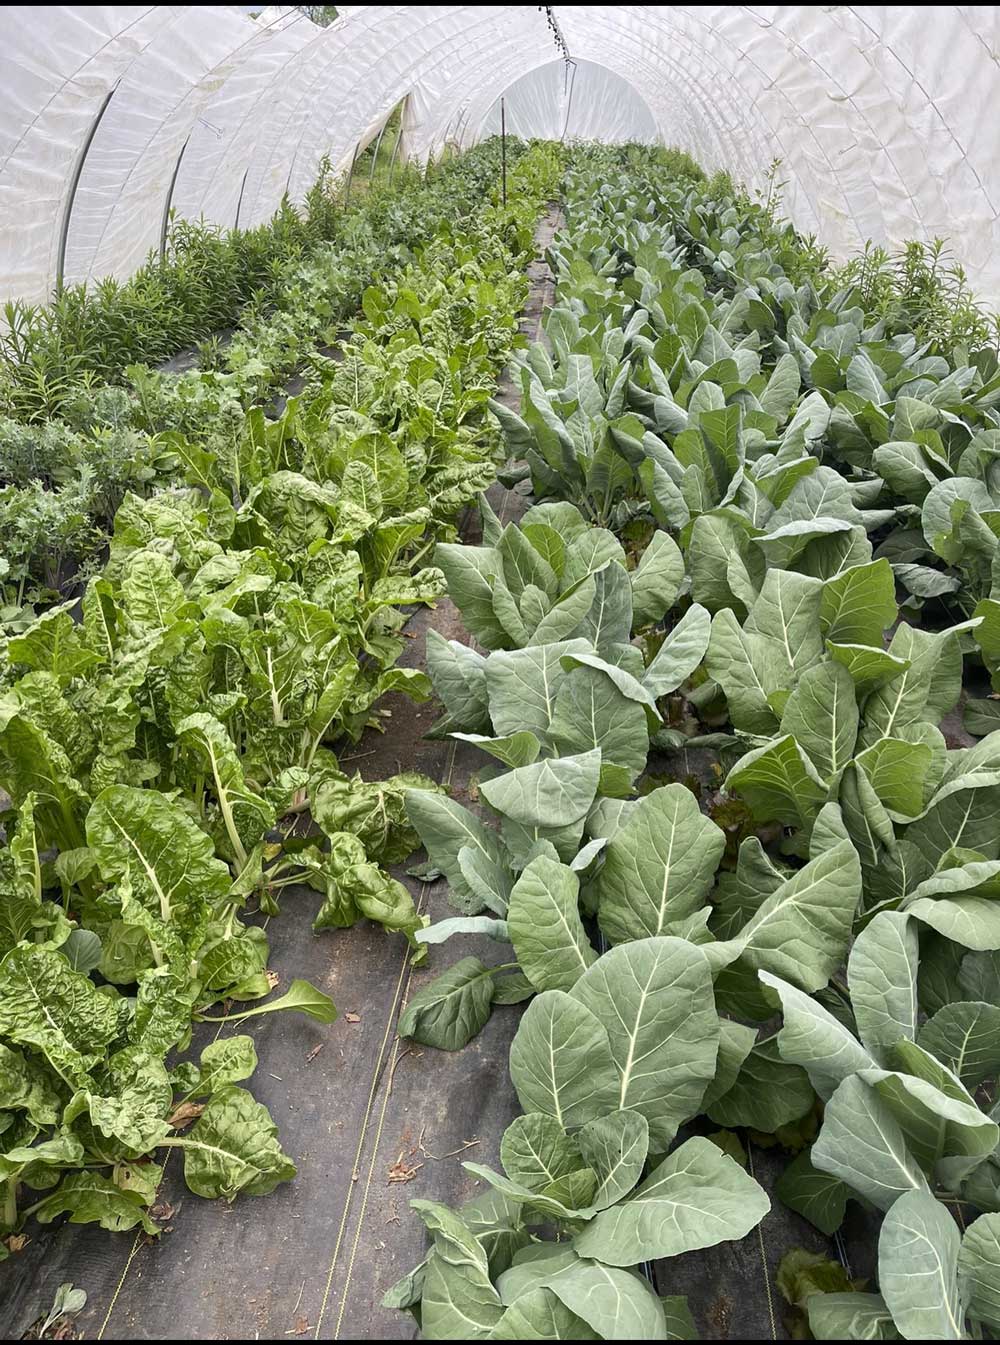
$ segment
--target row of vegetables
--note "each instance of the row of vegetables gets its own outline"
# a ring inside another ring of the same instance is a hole
[[[776,1196],[829,1236],[854,1200],[878,1220],[877,1285],[860,1286],[823,1257],[799,1257],[782,1282],[816,1339],[977,1339],[1000,1328],[1000,743],[996,699],[964,699],[965,728],[981,739],[956,738],[964,672],[1000,667],[1000,368],[993,353],[919,346],[911,333],[868,317],[854,289],[836,290],[792,231],[744,196],[637,168],[581,152],[565,183],[567,224],[550,251],[558,289],[542,341],[519,355],[520,415],[494,402],[514,462],[507,483],[530,477],[535,504],[505,527],[482,499],[483,544],[441,543],[433,555],[476,646],[428,635],[427,672],[445,712],[436,729],[483,750],[478,790],[487,821],[435,790],[409,790],[405,810],[459,913],[414,935],[420,945],[485,933],[505,947],[502,962],[463,956],[410,1000],[400,1034],[439,1049],[459,1050],[484,1027],[495,1006],[527,1002],[510,1049],[510,1075],[523,1111],[502,1137],[500,1171],[467,1162],[484,1191],[460,1209],[413,1201],[432,1236],[428,1258],[389,1292],[386,1303],[415,1313],[425,1339],[679,1339],[695,1334],[687,1302],[655,1293],[641,1266],[745,1236],[767,1216],[770,1198],[747,1170],[740,1130],[793,1152]],[[700,756],[715,765],[717,790],[655,773]]]
[[[550,146],[512,153],[510,205],[497,206],[498,152],[488,146],[442,171],[394,212],[373,198],[373,236],[386,242],[383,262],[366,252],[345,277],[335,251],[315,256],[298,274],[300,340],[328,344],[320,314],[370,266],[359,316],[339,346],[307,358],[303,391],[272,418],[252,402],[274,372],[244,336],[244,372],[132,373],[130,386],[97,394],[142,433],[158,470],[136,478],[115,513],[104,561],[82,592],[22,622],[5,643],[0,701],[0,786],[10,798],[0,875],[0,1257],[20,1248],[27,1220],[96,1222],[108,1229],[159,1231],[151,1213],[167,1149],[181,1148],[188,1188],[206,1198],[266,1193],[296,1172],[270,1116],[244,1085],[258,1063],[249,1035],[221,1037],[190,1058],[195,1024],[293,1009],[330,1023],[336,1014],[330,998],[302,980],[274,989],[262,916],[277,914],[286,887],[314,889],[315,929],[345,927],[366,916],[413,941],[421,923],[407,890],[383,868],[418,845],[403,807],[406,788],[438,789],[417,775],[369,785],[343,772],[332,747],[355,742],[368,723],[385,724],[377,703],[388,690],[426,700],[431,688],[425,674],[396,667],[407,608],[444,592],[444,574],[426,562],[435,542],[454,538],[457,515],[493,478],[500,443],[486,404],[516,341],[536,218],[559,184],[560,158]],[[55,441],[69,430],[56,421],[41,428]]]

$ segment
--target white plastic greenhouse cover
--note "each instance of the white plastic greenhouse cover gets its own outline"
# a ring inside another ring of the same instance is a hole
[[[403,152],[421,162],[450,144],[464,149],[495,128],[496,100],[509,89],[514,130],[549,135],[565,107],[553,61],[561,63],[543,7],[524,6],[347,6],[332,26],[320,30],[296,10],[269,9],[256,19],[228,6],[102,6],[0,7],[0,295],[42,302],[58,282],[128,276],[160,242],[168,208],[227,227],[264,222],[287,192],[296,201],[309,189],[324,155],[344,169],[404,98]],[[551,6],[567,50],[593,94],[571,114],[567,133],[614,139],[633,133],[685,148],[709,170],[724,165],[755,188],[763,185],[771,162],[780,158],[785,208],[795,222],[843,257],[870,237],[881,243],[946,235],[985,300],[1000,300],[1000,8],[993,6],[670,6]],[[629,87],[628,101],[600,93],[616,80]]]
[[[636,141],[654,144],[661,139],[656,119],[634,86],[621,76],[594,62],[559,59],[526,74],[512,84],[502,96],[507,133],[516,136],[572,141],[596,141],[612,144]],[[501,102],[498,98],[484,120],[481,131],[485,136],[501,132]]]

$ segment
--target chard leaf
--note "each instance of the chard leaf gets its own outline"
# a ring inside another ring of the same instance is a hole
[[[61,1215],[68,1214],[70,1223],[82,1224],[94,1223],[111,1232],[128,1231],[138,1226],[151,1236],[157,1235],[161,1229],[147,1215],[141,1193],[123,1190],[110,1179],[95,1171],[84,1170],[68,1173],[52,1193],[44,1197],[34,1210],[34,1215],[40,1224],[48,1224]]]
[[[196,920],[206,901],[225,899],[231,882],[227,866],[216,858],[213,842],[181,805],[157,791],[112,785],[99,794],[87,817],[87,838],[103,878],[110,883],[129,877],[134,895],[148,905],[163,922]]]
[[[245,1090],[229,1084],[212,1097],[188,1135],[172,1142],[184,1150],[185,1182],[194,1193],[210,1199],[223,1198],[230,1201],[239,1193],[254,1195],[268,1194],[280,1183],[291,1179],[296,1173],[295,1165],[282,1150],[277,1137],[277,1128],[266,1109]]]
[[[42,1053],[55,1071],[69,1082],[84,1078],[98,1062],[122,1028],[122,1017],[117,1002],[99,993],[89,977],[73,970],[58,952],[17,946],[0,961],[0,1034],[10,1042],[32,1048]]]

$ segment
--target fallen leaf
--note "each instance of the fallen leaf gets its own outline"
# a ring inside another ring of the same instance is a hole
[[[412,1166],[405,1163],[401,1152],[395,1163],[388,1167],[388,1180],[389,1184],[398,1183],[407,1183],[413,1180],[423,1165],[419,1164]]]
[[[312,1062],[318,1055],[322,1051],[324,1043],[319,1043],[308,1052],[305,1058],[307,1064]]]
[[[182,1102],[168,1119],[168,1125],[175,1129],[181,1129],[200,1117],[205,1108],[205,1104],[189,1102]]]
[[[3,1239],[4,1244],[10,1253],[14,1254],[23,1250],[30,1240],[30,1237],[26,1234],[13,1234]]]

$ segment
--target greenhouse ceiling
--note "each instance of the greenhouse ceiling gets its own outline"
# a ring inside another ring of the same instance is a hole
[[[1000,294],[997,211],[1000,122],[990,114],[998,99],[998,8],[991,6],[565,6],[552,9],[566,50],[559,52],[542,6],[342,6],[334,24],[320,29],[296,9],[269,8],[255,18],[227,6],[6,7],[4,15],[0,262],[3,294],[41,302],[57,283],[128,275],[160,241],[167,211],[229,227],[268,220],[286,191],[299,200],[312,183],[324,155],[344,168],[405,98],[402,152],[420,162],[449,145],[466,147],[494,128],[496,99],[511,87],[518,131],[549,130],[562,56],[590,66],[588,116],[573,132],[611,139],[640,129],[687,150],[707,168],[727,166],[760,187],[776,159],[790,217],[841,256],[865,241],[947,235],[986,299]],[[633,91],[634,105],[622,115],[621,81]],[[604,94],[594,66],[608,72]]]

